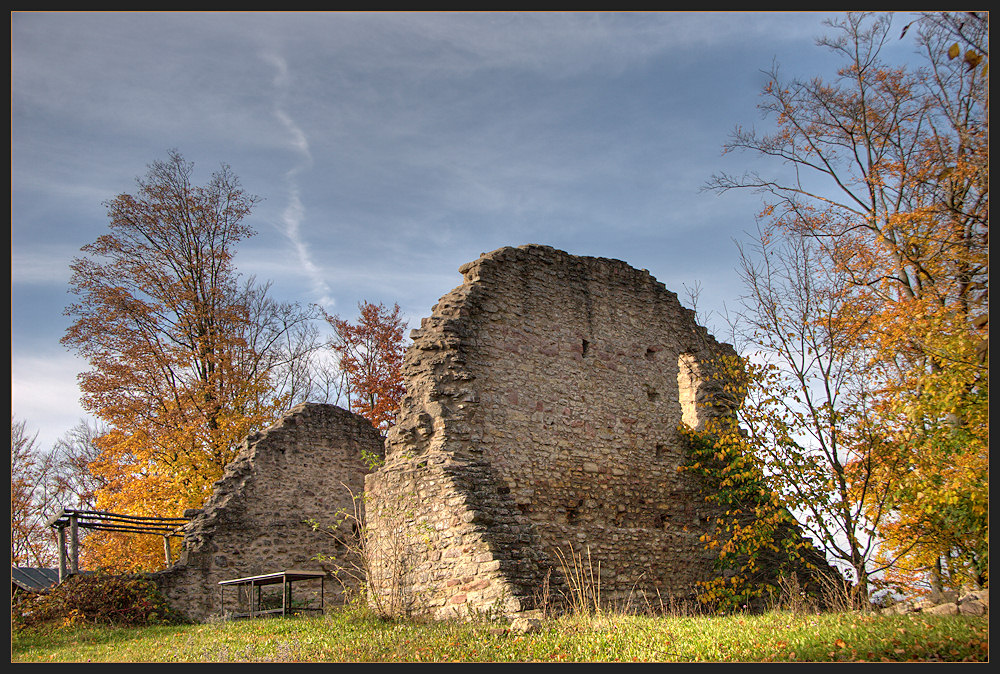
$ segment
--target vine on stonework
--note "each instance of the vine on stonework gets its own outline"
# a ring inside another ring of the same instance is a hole
[[[703,430],[695,430],[682,424],[679,429],[688,446],[688,459],[679,470],[701,477],[706,501],[717,505],[722,514],[716,518],[714,530],[699,537],[706,547],[716,553],[716,576],[698,582],[698,601],[721,612],[741,611],[767,600],[774,600],[778,592],[776,583],[780,573],[791,569],[813,567],[803,558],[802,551],[810,544],[794,534],[794,519],[782,505],[780,495],[769,489],[763,471],[733,419],[720,417],[707,422]]]

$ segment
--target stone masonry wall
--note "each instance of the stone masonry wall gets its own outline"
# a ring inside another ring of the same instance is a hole
[[[309,519],[332,524],[339,509],[353,510],[351,492],[361,497],[368,468],[361,452],[383,455],[383,439],[365,418],[331,405],[307,403],[296,406],[272,426],[247,438],[236,459],[228,466],[205,507],[186,525],[183,551],[177,564],[153,576],[170,603],[196,621],[220,615],[220,581],[290,569],[331,570],[329,564],[317,562],[314,556],[336,552],[331,539],[304,522]],[[340,597],[338,582],[326,580],[326,603],[336,602]],[[226,598],[227,608],[235,594]]]
[[[689,475],[678,472],[685,450],[677,429],[682,420],[697,427],[714,411],[711,363],[717,355],[734,353],[730,346],[718,343],[659,281],[619,260],[575,256],[545,246],[499,249],[459,268],[465,283],[443,297],[413,334],[404,369],[407,391],[395,427],[389,432],[385,465],[365,479],[370,546],[394,562],[380,564],[372,580],[382,592],[374,598],[396,612],[425,613],[439,618],[485,611],[509,613],[537,607],[547,581],[560,585],[559,557],[581,556],[599,577],[602,598],[620,605],[646,597],[688,596],[695,581],[710,575],[712,559],[698,540],[714,514]]]

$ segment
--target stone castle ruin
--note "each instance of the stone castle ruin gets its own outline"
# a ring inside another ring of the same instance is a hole
[[[699,539],[714,514],[691,477],[677,470],[685,458],[678,424],[700,425],[714,410],[710,363],[719,355],[736,353],[695,323],[694,314],[649,274],[616,260],[574,256],[545,246],[498,249],[460,268],[465,283],[443,297],[413,336],[404,366],[407,390],[395,426],[388,434],[385,465],[365,479],[369,534],[388,557],[395,546],[407,562],[378,566],[385,574],[373,579],[385,601],[398,609],[444,617],[499,610],[506,614],[536,607],[543,584],[559,580],[561,567],[579,559],[598,577],[603,600],[624,603],[640,594],[665,597],[689,594],[695,581],[711,575],[713,559]]]
[[[464,283],[441,298],[413,335],[403,368],[407,394],[384,446],[385,465],[370,474],[361,451],[382,453],[382,441],[364,419],[329,405],[301,405],[275,426],[249,439],[203,511],[188,525],[181,562],[160,575],[167,597],[196,618],[217,613],[218,581],[290,568],[322,568],[315,555],[330,553],[330,541],[304,523],[306,519],[330,520],[335,510],[352,507],[349,492],[364,493],[374,602],[387,613],[428,615],[438,619],[484,612],[510,614],[535,608],[545,601],[544,588],[566,587],[563,568],[579,560],[594,577],[604,602],[617,604],[690,595],[695,582],[712,576],[714,557],[698,538],[714,528],[715,513],[692,475],[678,471],[686,456],[678,425],[700,426],[709,415],[721,413],[710,363],[734,350],[716,341],[672,293],[647,273],[618,260],[575,256],[543,245],[501,248],[461,267]]]

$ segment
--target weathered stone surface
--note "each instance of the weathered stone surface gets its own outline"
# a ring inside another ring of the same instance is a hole
[[[952,602],[942,604],[936,605],[926,608],[921,611],[923,613],[935,615],[958,615],[958,607],[956,603]]]
[[[982,589],[969,592],[965,594],[959,599],[958,606],[959,613],[969,615],[987,615],[989,612],[989,589]]]
[[[716,411],[711,363],[718,355],[735,353],[694,322],[694,314],[647,272],[617,260],[574,256],[542,245],[499,249],[459,268],[465,283],[443,297],[413,334],[404,369],[407,391],[396,425],[387,438],[387,464],[366,479],[370,542],[389,555],[394,544],[406,562],[401,566],[382,565],[375,581],[385,596],[399,598],[399,612],[417,612],[443,617],[480,611],[512,613],[536,607],[546,586],[565,586],[559,559],[580,564],[599,581],[602,599],[609,604],[690,594],[694,582],[710,574],[713,558],[699,541],[715,514],[690,476],[677,471],[685,452],[677,428],[682,420],[696,426]],[[478,581],[487,581],[485,588],[469,590]]]
[[[317,555],[335,553],[331,539],[305,522],[310,519],[330,525],[339,509],[353,510],[352,494],[361,497],[368,468],[362,457],[362,450],[382,456],[383,441],[367,419],[331,405],[306,403],[296,406],[274,425],[248,438],[236,458],[226,469],[222,479],[216,483],[212,497],[185,528],[184,548],[178,564],[154,576],[165,597],[177,608],[196,621],[220,614],[220,581],[290,569],[331,570],[329,564],[314,560]],[[326,601],[335,603],[340,596],[340,584],[326,580]]]
[[[541,620],[537,618],[517,616],[511,621],[509,631],[518,634],[526,634],[539,632],[542,624]]]
[[[955,592],[932,593],[928,598],[920,599],[904,599],[880,610],[884,614],[924,613],[942,615],[954,615],[959,614],[976,616],[989,614],[989,589],[964,591],[960,599],[954,601]]]

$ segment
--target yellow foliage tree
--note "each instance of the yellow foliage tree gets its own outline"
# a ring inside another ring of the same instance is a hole
[[[734,329],[745,357],[717,364],[735,406],[733,418],[720,417],[698,435],[710,441],[720,455],[737,457],[758,472],[774,513],[785,511],[794,515],[801,530],[853,582],[852,600],[859,608],[867,604],[874,575],[886,566],[877,560],[880,527],[885,523],[897,475],[898,460],[886,451],[889,433],[881,424],[876,393],[886,380],[883,371],[867,366],[870,353],[857,347],[854,321],[840,320],[845,313],[855,320],[861,309],[846,275],[817,264],[822,252],[816,242],[807,237],[786,237],[773,242],[763,232],[750,250],[741,246],[741,274],[747,289]]]
[[[80,375],[83,406],[111,428],[96,441],[102,452],[90,469],[103,485],[95,496],[99,509],[135,515],[180,516],[186,508],[200,507],[247,434],[272,422],[289,404],[291,395],[273,381],[290,359],[280,346],[315,317],[312,311],[270,301],[266,288],[253,280],[241,281],[233,265],[235,244],[254,233],[244,222],[257,198],[246,194],[228,167],[223,166],[204,187],[192,184],[193,166],[173,151],[166,160],[152,163],[146,176],[137,180],[137,194],[122,194],[107,203],[110,231],[85,248],[72,265],[71,289],[80,299],[66,310],[75,319],[62,341],[87,359],[92,369]],[[110,568],[154,568],[163,564],[162,542],[99,532],[89,537],[85,558]]]

